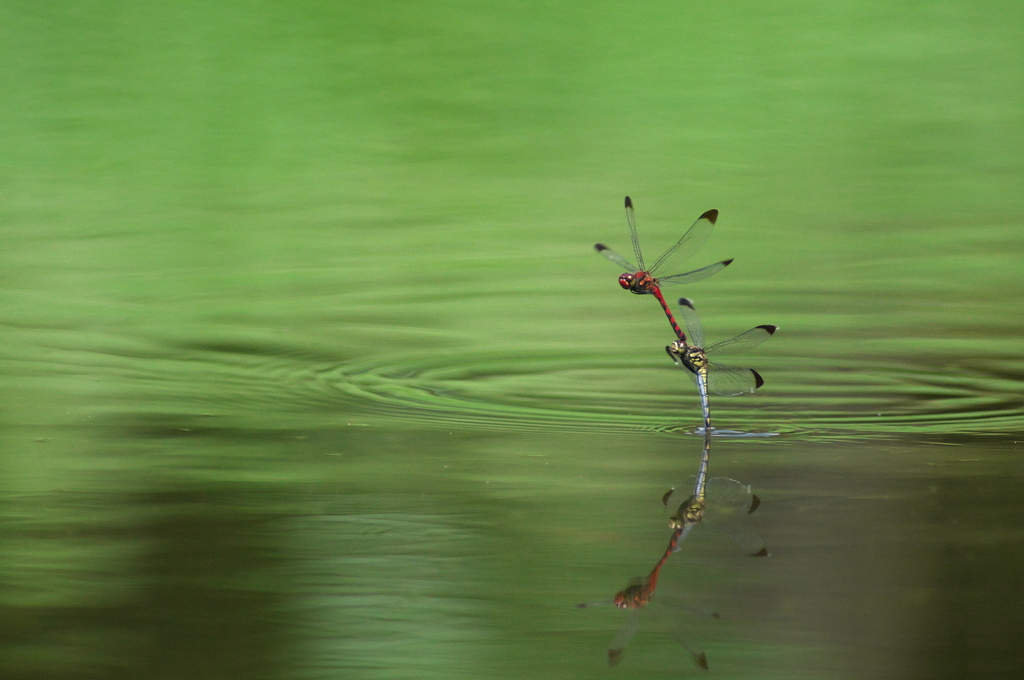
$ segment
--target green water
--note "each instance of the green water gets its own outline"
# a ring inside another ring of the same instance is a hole
[[[1024,409],[1021,293],[1024,245],[1024,6],[1014,2],[682,3],[306,3],[5,3],[0,9],[0,360],[0,678],[511,678],[672,677],[701,675],[669,629],[707,652],[711,675],[738,678],[1020,677]],[[756,395],[713,401],[715,425],[754,436],[716,439],[710,472],[751,484],[763,503],[749,519],[773,554],[751,560],[715,531],[696,531],[665,564],[657,594],[621,664],[609,672],[605,651],[628,612],[573,605],[607,599],[656,564],[669,538],[661,495],[696,471],[700,412],[693,386],[662,351],[673,336],[655,301],[620,290],[617,269],[591,250],[597,240],[630,253],[622,197],[633,196],[645,253],[652,260],[709,207],[722,215],[692,268],[735,256],[724,273],[668,295],[694,298],[711,342],[769,322],[781,330],[755,353],[729,362],[756,367],[767,383]],[[690,599],[722,616],[713,620],[674,603]]]

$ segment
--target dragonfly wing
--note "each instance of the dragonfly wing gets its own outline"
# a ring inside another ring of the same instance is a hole
[[[701,215],[697,220],[677,242],[656,261],[648,271],[655,276],[657,271],[664,270],[669,271],[680,264],[694,254],[707,239],[714,227],[718,217],[718,211],[713,209]]]
[[[758,346],[772,336],[777,329],[777,326],[771,325],[760,325],[731,339],[717,343],[704,349],[706,354],[721,353],[741,353],[752,349]]]
[[[695,664],[705,670],[709,669],[706,655],[703,650],[696,649],[690,645],[680,631],[676,621],[668,620],[666,613],[653,608],[652,612],[659,621],[660,625],[668,630],[674,639],[684,648],[688,651]],[[709,615],[713,618],[719,618],[715,612]]]
[[[754,510],[753,499],[756,497],[751,487],[731,478],[719,477],[713,477],[706,482],[706,502],[708,508],[712,508],[717,512],[728,515],[743,516]]]
[[[703,331],[701,322],[691,300],[687,298],[679,298],[678,302],[680,313],[685,324],[689,339],[689,344],[698,347],[703,347]]]
[[[733,396],[745,393],[752,393],[765,382],[755,370],[747,368],[738,368],[710,362],[708,368],[708,389],[717,394],[727,396]]]
[[[686,490],[694,489],[696,485],[697,479],[697,475],[690,475],[686,481],[685,485],[678,488],[673,486],[663,495],[662,500],[663,505],[670,508],[674,504],[680,503],[688,497],[683,494],[690,493]]]
[[[771,556],[765,543],[754,527],[750,525],[749,521],[735,521],[717,522],[710,520],[709,526],[727,535],[747,557],[764,557]]]
[[[616,252],[603,244],[599,243],[594,246],[596,251],[614,263],[618,265],[626,272],[630,273],[638,271],[632,264]]]
[[[609,646],[608,651],[608,657],[609,665],[614,666],[618,664],[621,660],[626,648],[639,629],[641,609],[638,608],[629,610],[626,620]]]
[[[728,259],[708,266],[700,269],[681,274],[657,278],[658,285],[663,288],[677,285],[685,283],[693,283],[707,278],[720,271],[733,262],[733,259]]]
[[[765,543],[753,526],[748,516],[757,506],[755,502],[760,503],[756,495],[752,493],[751,487],[729,478],[717,477],[708,480],[704,523],[714,530],[724,533],[748,556],[768,556],[768,552]]]
[[[639,242],[634,211],[632,202],[629,196],[625,196],[625,209],[632,243],[636,260],[640,265],[639,270],[646,271],[642,253]]]
[[[675,496],[676,492],[676,488],[672,487],[663,495],[662,500],[663,505],[667,507],[671,499]]]

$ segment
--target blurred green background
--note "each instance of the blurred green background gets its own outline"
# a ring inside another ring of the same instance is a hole
[[[711,472],[752,484],[764,503],[753,520],[773,554],[751,562],[714,531],[697,532],[666,565],[656,605],[615,674],[647,678],[699,673],[667,630],[680,623],[719,676],[772,678],[1017,677],[1020,667],[1021,483],[1024,250],[1024,6],[1014,2],[656,2],[132,3],[106,2],[0,3],[0,359],[0,676],[7,678],[589,678],[606,670],[605,649],[624,619],[614,608],[574,610],[576,602],[604,600],[656,563],[668,538],[660,495],[696,470],[700,413],[693,388],[661,349],[673,337],[654,300],[621,291],[615,269],[591,250],[597,240],[629,253],[622,197],[633,196],[646,257],[652,261],[709,207],[722,215],[692,268],[733,256],[736,263],[711,279],[667,295],[693,297],[712,342],[767,322],[782,328],[757,354],[730,361],[756,367],[767,383],[755,396],[712,402],[717,426],[756,436],[716,439]],[[686,595],[723,614],[711,622],[670,603]]]

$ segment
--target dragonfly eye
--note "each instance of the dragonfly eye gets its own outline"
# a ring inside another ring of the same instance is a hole
[[[624,274],[620,276],[619,281],[620,286],[625,289],[630,289],[633,284],[634,278],[633,274]]]

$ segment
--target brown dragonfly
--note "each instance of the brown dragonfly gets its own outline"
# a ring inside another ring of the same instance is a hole
[[[764,380],[755,369],[727,366],[710,360],[708,356],[720,353],[742,352],[755,348],[773,335],[778,327],[774,325],[760,325],[729,340],[719,342],[705,347],[702,325],[691,300],[680,297],[679,307],[689,334],[689,339],[678,340],[667,346],[666,351],[676,364],[689,371],[697,386],[703,411],[705,433],[711,432],[709,392],[724,395],[737,395],[747,392],[753,392],[764,384]]]
[[[753,557],[764,557],[770,555],[765,543],[747,517],[759,507],[760,499],[749,486],[730,478],[716,477],[708,479],[707,474],[710,449],[710,434],[706,432],[699,471],[693,479],[693,493],[681,503],[669,520],[669,526],[679,535],[674,550],[680,550],[680,544],[694,527],[700,524],[727,535],[746,555]],[[667,507],[675,493],[674,487],[663,495],[662,501]]]

